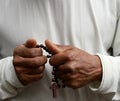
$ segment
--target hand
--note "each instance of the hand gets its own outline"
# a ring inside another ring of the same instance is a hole
[[[56,72],[57,76],[61,79],[66,86],[73,88],[79,88],[88,84],[95,81],[100,80],[101,80],[102,70],[102,68],[100,60],[98,56],[92,55],[82,50],[72,46],[66,46],[53,44],[51,41],[47,40],[45,42],[48,49],[52,52],[53,56],[51,57],[50,61],[49,61],[52,66],[56,68]]]
[[[43,71],[45,67],[46,66],[44,66],[47,60],[47,58],[46,57],[42,55],[42,49],[40,48],[36,48],[36,41],[34,39],[31,39],[27,40],[25,44],[20,45],[14,49],[14,53],[13,58],[14,56],[13,60],[13,64],[15,68],[16,73],[19,79],[23,85],[26,85],[33,82],[37,81],[41,79],[43,75]]]

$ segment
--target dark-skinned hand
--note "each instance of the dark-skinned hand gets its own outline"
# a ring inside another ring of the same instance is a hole
[[[36,40],[32,39],[28,39],[25,44],[20,45],[18,46],[14,49],[13,60],[13,64],[15,68],[16,73],[19,79],[23,85],[26,85],[39,80],[41,79],[43,75],[43,71],[45,67],[46,66],[44,66],[47,60],[47,59],[42,53],[42,49],[40,48],[36,48]]]
[[[65,85],[71,88],[75,88],[74,89],[82,87],[92,82],[99,80],[101,80],[102,73],[102,69],[101,62],[98,56],[94,55],[92,55],[78,48],[71,46],[69,46],[57,45],[48,40],[46,40],[45,43],[47,48],[51,51],[53,55],[49,61],[52,66],[56,68],[56,73],[57,75],[62,81]]]

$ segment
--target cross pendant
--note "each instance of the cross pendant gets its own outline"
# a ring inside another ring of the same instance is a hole
[[[54,98],[58,97],[57,96],[57,83],[56,82],[52,82],[51,87],[50,87],[52,91],[53,97]]]

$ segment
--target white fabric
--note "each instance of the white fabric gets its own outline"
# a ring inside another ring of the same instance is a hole
[[[120,0],[0,0],[0,56],[2,60],[0,60],[0,97],[1,101],[7,99],[4,101],[113,101],[120,101],[120,57],[118,56],[120,53],[120,27],[119,23],[120,9]],[[13,51],[16,46],[25,42],[29,38],[35,38],[38,43],[44,43],[44,39],[49,39],[56,43],[61,44],[68,45],[72,45],[82,49],[92,54],[98,54],[101,60],[103,68],[103,75],[102,80],[99,86],[97,86],[97,83],[94,83],[85,87],[81,88],[75,90],[70,88],[61,88],[57,90],[58,95],[56,99],[53,99],[51,90],[49,89],[51,78],[51,72],[52,68],[47,62],[46,66],[43,79],[30,85],[26,87],[22,86],[17,77],[15,73],[14,68],[12,64],[12,57]],[[108,50],[112,47],[113,49],[113,56],[110,56],[111,52]]]

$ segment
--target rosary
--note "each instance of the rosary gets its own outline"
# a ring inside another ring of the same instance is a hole
[[[61,87],[60,82],[59,84],[59,80],[57,76],[55,70],[56,72],[56,68],[54,66],[52,72],[52,77],[50,89],[51,89],[53,94],[53,98],[56,98],[57,96],[57,88]],[[50,51],[42,44],[40,45],[35,46],[38,48],[41,48],[46,51],[49,55],[47,55],[47,58],[50,58],[52,55],[51,51]],[[66,85],[62,85],[63,89],[65,86]]]

